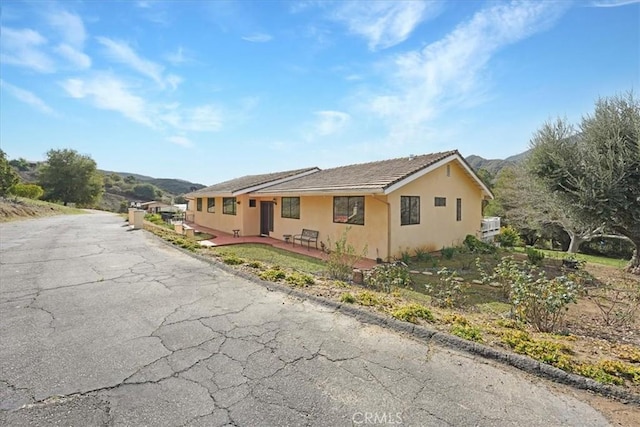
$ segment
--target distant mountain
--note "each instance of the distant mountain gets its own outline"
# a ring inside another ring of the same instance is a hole
[[[523,161],[528,156],[530,149],[524,152],[504,159],[488,159],[475,155],[471,155],[465,158],[470,166],[476,171],[481,169],[485,169],[493,175],[495,175],[501,171],[505,167],[514,165]]]
[[[124,179],[130,176],[140,183],[148,183],[154,185],[164,191],[173,195],[181,195],[193,191],[192,188],[199,189],[206,187],[204,185],[180,179],[164,178],[155,178],[148,176],[138,174],[123,172],[116,172],[100,170],[104,175],[116,174]]]

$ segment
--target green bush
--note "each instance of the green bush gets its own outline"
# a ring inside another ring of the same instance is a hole
[[[419,262],[425,262],[429,261],[433,258],[429,251],[427,247],[416,247],[414,250],[415,255],[415,259]]]
[[[392,314],[393,317],[399,320],[406,321],[412,323],[417,323],[418,319],[423,319],[433,321],[434,319],[433,315],[429,309],[419,304],[414,303],[403,306],[393,311]]]
[[[456,249],[453,247],[444,247],[441,249],[441,253],[442,257],[448,260],[452,259],[455,253]]]
[[[247,263],[247,266],[253,268],[257,269],[261,269],[265,266],[259,261],[252,261]]]
[[[273,267],[259,273],[259,277],[263,280],[275,282],[286,278],[286,273],[277,266]]]
[[[468,286],[463,282],[457,280],[456,271],[450,270],[445,267],[438,271],[439,281],[436,285],[430,283],[425,285],[427,294],[431,296],[432,304],[442,307],[452,307],[462,305],[466,297],[465,292]]]
[[[316,282],[312,276],[302,273],[294,272],[286,276],[285,281],[290,284],[297,287],[303,287],[312,285]]]
[[[366,284],[372,287],[388,293],[391,292],[392,287],[405,287],[411,284],[411,279],[407,265],[399,264],[383,264],[377,265],[365,273],[364,279]]]
[[[244,263],[245,261],[237,256],[237,255],[233,253],[230,253],[223,256],[222,259],[223,262],[228,265],[240,265]]]
[[[484,242],[480,240],[474,236],[469,234],[465,238],[463,243],[467,250],[472,253],[484,254],[488,254],[495,253],[497,249],[494,245]]]
[[[356,299],[353,294],[349,293],[350,292],[346,292],[341,294],[340,299],[341,302],[346,303],[352,304],[356,302]]]
[[[543,252],[532,247],[528,247],[525,249],[528,260],[530,263],[537,266],[541,265],[545,257],[545,255]]]
[[[521,241],[519,234],[517,230],[511,226],[505,226],[501,228],[500,233],[496,238],[496,240],[501,246],[509,248],[519,245]]]
[[[466,324],[454,323],[450,330],[451,333],[464,339],[477,342],[482,342],[483,340],[481,331],[479,328]]]
[[[44,194],[43,188],[38,185],[30,184],[19,183],[14,185],[9,189],[9,193],[19,197],[23,197],[31,199],[40,199]]]

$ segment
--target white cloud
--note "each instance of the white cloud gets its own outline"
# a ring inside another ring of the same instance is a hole
[[[600,0],[596,1],[592,1],[591,6],[596,7],[614,7],[625,6],[627,5],[640,3],[640,0]]]
[[[67,44],[61,44],[54,49],[58,54],[66,59],[76,67],[80,69],[85,69],[90,68],[92,62],[90,57],[81,51]]]
[[[481,101],[486,84],[483,73],[488,63],[497,52],[506,46],[517,42],[549,27],[565,9],[567,3],[535,2],[513,2],[508,4],[498,4],[478,12],[468,21],[461,24],[442,39],[427,46],[423,49],[395,56],[389,67],[392,75],[390,84],[384,92],[365,98],[366,109],[390,121],[393,137],[404,139],[419,137],[426,123],[453,106],[464,106]]]
[[[51,26],[55,28],[61,35],[64,43],[80,49],[84,44],[86,37],[86,31],[82,20],[78,15],[70,13],[66,11],[57,11],[48,15],[48,20]]]
[[[55,115],[54,110],[49,106],[41,99],[37,96],[31,92],[20,88],[10,84],[0,79],[0,87],[10,93],[14,97],[20,101],[31,106],[40,111],[47,114]]]
[[[37,72],[44,73],[50,73],[55,71],[55,66],[53,61],[48,55],[41,51],[41,47],[48,43],[46,39],[36,31],[29,29],[14,29],[6,27],[0,27],[0,32],[2,35],[0,38],[0,60],[2,63],[29,68]]]
[[[165,67],[141,57],[125,42],[113,40],[106,37],[98,37],[98,42],[105,47],[110,58],[117,62],[124,64],[143,75],[150,78],[163,88],[168,84],[174,89],[179,82],[177,76],[170,75],[166,79],[163,74]]]
[[[167,141],[180,146],[188,148],[193,146],[193,143],[187,138],[186,137],[177,135],[178,136],[171,136],[166,138]]]
[[[243,40],[256,43],[263,43],[271,41],[273,38],[271,35],[262,33],[256,33],[246,36],[242,37]]]
[[[370,50],[384,49],[398,44],[406,40],[417,26],[428,17],[436,15],[440,8],[439,2],[428,2],[414,0],[406,1],[395,0],[391,1],[378,1],[366,2],[358,0],[340,3],[333,13],[331,18],[345,24],[350,32],[366,39]]]
[[[174,65],[179,65],[190,62],[193,60],[187,56],[184,51],[183,47],[179,47],[175,52],[172,52],[165,55],[165,59],[169,62]]]
[[[99,75],[86,79],[69,79],[60,84],[70,96],[77,99],[87,99],[96,107],[100,109],[115,111],[136,122],[154,128],[155,126],[149,114],[149,108],[145,100],[131,93],[125,83],[115,77],[107,75]]]
[[[222,127],[223,123],[221,110],[217,107],[213,105],[204,105],[192,108],[182,108],[179,104],[165,105],[164,110],[159,116],[160,121],[177,129],[185,131],[208,132],[214,132],[219,131]]]
[[[350,115],[346,113],[337,111],[319,111],[315,112],[316,120],[314,127],[315,133],[321,136],[325,136],[337,133],[344,128],[350,119]]]

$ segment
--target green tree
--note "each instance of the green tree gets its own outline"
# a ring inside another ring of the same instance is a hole
[[[10,188],[14,185],[19,182],[19,178],[17,174],[13,169],[7,160],[6,155],[4,151],[0,149],[0,196],[6,196]]]
[[[48,159],[40,168],[38,172],[39,183],[45,189],[45,200],[61,201],[65,204],[72,202],[82,205],[93,205],[98,201],[103,191],[102,175],[98,172],[96,163],[90,156],[78,154],[75,150],[67,149],[60,150],[48,150],[47,155]]]
[[[12,194],[19,197],[23,197],[33,199],[39,199],[43,196],[44,192],[43,188],[38,185],[34,184],[18,183],[11,187],[9,191]]]
[[[133,187],[133,192],[136,198],[138,198],[142,200],[149,201],[155,200],[156,196],[156,187],[151,184],[138,184]]]
[[[640,274],[640,260],[637,255],[640,244],[640,148],[638,139],[640,132],[640,102],[630,94],[598,99],[593,115],[584,116],[577,129],[561,119],[547,123],[533,136],[530,170],[551,193],[558,198],[569,215],[583,224],[599,224],[617,234],[625,236],[634,244],[635,251],[627,270]]]

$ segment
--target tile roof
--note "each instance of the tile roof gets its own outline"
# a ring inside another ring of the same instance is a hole
[[[337,191],[362,190],[366,191],[383,190],[419,171],[426,168],[447,157],[458,154],[457,150],[365,163],[343,166],[319,171],[290,181],[268,186],[255,192],[258,193],[292,192],[299,191],[303,192],[320,191]]]
[[[275,183],[288,178],[294,178],[299,175],[319,170],[316,166],[308,168],[286,171],[256,175],[249,175],[219,183],[195,191],[188,194],[188,196],[195,196],[209,194],[231,194],[241,192],[245,190],[266,185],[270,183]]]

